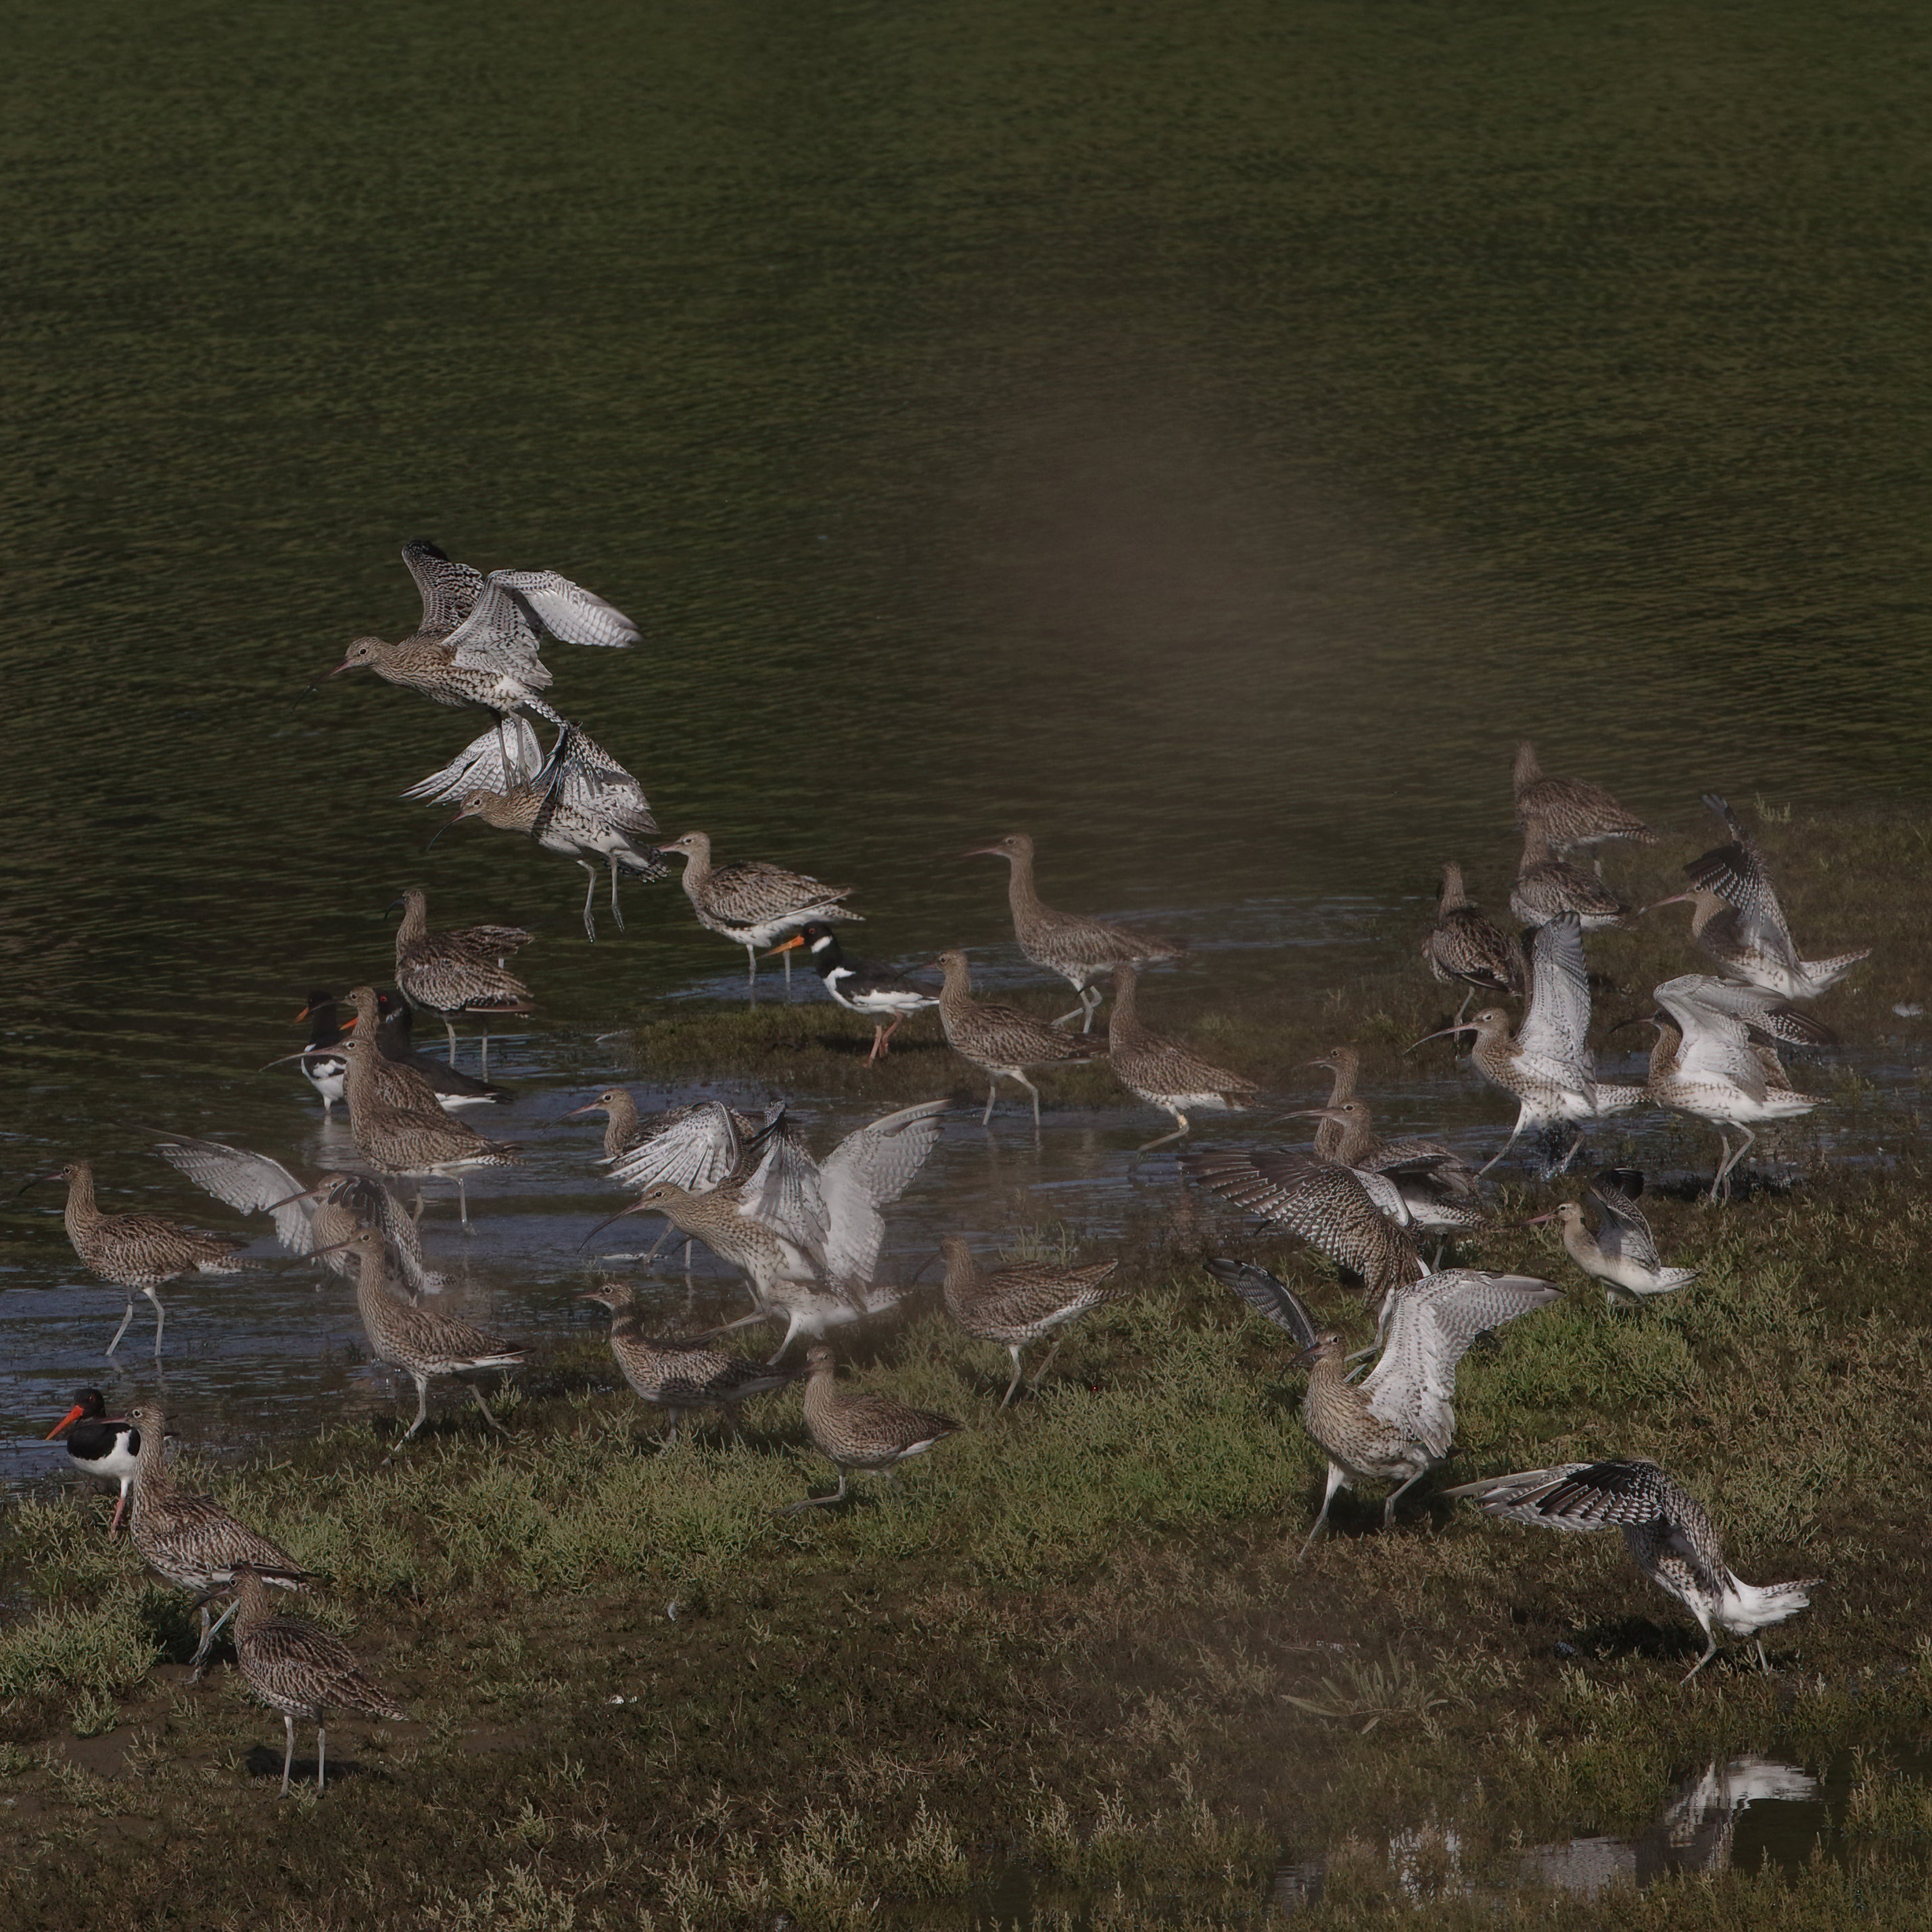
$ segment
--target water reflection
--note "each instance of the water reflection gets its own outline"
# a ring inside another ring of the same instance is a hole
[[[1711,1765],[1682,1783],[1649,1831],[1635,1838],[1586,1836],[1534,1847],[1524,1856],[1526,1877],[1570,1892],[1590,1896],[1615,1883],[1646,1886],[1668,1874],[1722,1872],[1734,1863],[1739,1822],[1748,1809],[1757,1810],[1767,1849],[1801,1856],[1826,1823],[1819,1780],[1798,1766],[1752,1754]]]

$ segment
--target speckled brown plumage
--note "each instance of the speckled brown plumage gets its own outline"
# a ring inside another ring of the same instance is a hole
[[[242,1524],[214,1500],[176,1488],[165,1468],[166,1415],[158,1403],[148,1402],[130,1408],[125,1419],[139,1430],[141,1443],[130,1525],[130,1540],[146,1562],[167,1581],[202,1594],[224,1588],[232,1581],[236,1565],[246,1564],[274,1574],[290,1588],[304,1574],[302,1566],[274,1542]],[[201,1608],[201,1639],[194,1658],[194,1672],[198,1678],[220,1624],[212,1627],[205,1603]]]
[[[945,1262],[943,1304],[950,1318],[966,1335],[1006,1347],[1013,1362],[1012,1378],[999,1407],[1006,1408],[1022,1384],[1023,1348],[1054,1330],[1061,1331],[1034,1378],[1036,1391],[1070,1323],[1096,1306],[1124,1298],[1125,1291],[1106,1285],[1120,1265],[1118,1260],[1078,1265],[1020,1263],[988,1273],[980,1268],[964,1240],[949,1235],[940,1242]]]
[[[621,1284],[605,1282],[575,1298],[608,1309],[612,1316],[609,1338],[612,1354],[627,1383],[643,1402],[670,1411],[672,1421],[664,1446],[674,1444],[683,1414],[709,1408],[722,1408],[734,1432],[739,1428],[739,1406],[752,1396],[782,1388],[796,1378],[799,1371],[731,1355],[719,1350],[666,1341],[646,1335],[633,1288]]]
[[[1520,939],[1492,924],[1467,896],[1460,866],[1451,861],[1444,866],[1437,922],[1421,944],[1421,956],[1438,984],[1462,983],[1468,990],[1456,1018],[1460,1018],[1476,991],[1492,992],[1521,998],[1527,988],[1527,966]]]
[[[1523,850],[1509,901],[1513,914],[1526,926],[1540,927],[1564,914],[1574,914],[1586,932],[1618,924],[1629,909],[1600,880],[1556,856],[1541,821],[1532,819],[1525,828]]]
[[[1617,840],[1647,844],[1656,842],[1658,836],[1605,790],[1585,782],[1548,776],[1542,772],[1533,744],[1526,740],[1519,746],[1512,777],[1516,821],[1520,829],[1534,820],[1541,823],[1554,849],[1560,852]]]
[[[245,1243],[232,1238],[202,1234],[162,1216],[137,1212],[107,1213],[98,1206],[92,1163],[82,1160],[68,1162],[49,1178],[64,1180],[68,1190],[64,1219],[68,1234],[76,1255],[91,1272],[127,1292],[126,1310],[106,1353],[113,1354],[133,1316],[135,1292],[146,1294],[156,1310],[154,1355],[160,1356],[165,1315],[157,1289],[160,1284],[191,1274],[232,1274],[250,1265],[238,1258]]]
[[[835,886],[763,861],[741,860],[718,866],[712,864],[709,834],[693,831],[664,844],[658,850],[686,858],[682,884],[701,926],[746,948],[750,981],[756,984],[758,951],[799,930],[808,921],[859,921],[862,916],[842,904],[854,888]],[[783,959],[788,985],[790,962],[788,952]]]
[[[972,996],[970,967],[963,952],[950,950],[940,954],[937,962],[944,976],[939,1003],[943,1030],[952,1049],[989,1076],[988,1098],[982,1124],[990,1120],[1000,1077],[1009,1078],[1026,1088],[1031,1096],[1036,1127],[1040,1124],[1040,1096],[1025,1071],[1103,1057],[1106,1045],[1084,1035],[1070,1034],[1009,1006],[978,1000]]]
[[[840,1388],[831,1349],[817,1343],[808,1351],[804,1412],[807,1428],[817,1448],[839,1468],[838,1488],[832,1495],[806,1498],[788,1507],[790,1510],[836,1503],[845,1496],[850,1472],[856,1469],[890,1472],[900,1461],[925,1451],[962,1426],[957,1421],[938,1413],[916,1409],[881,1395]]]
[[[235,1573],[238,1598],[234,1638],[241,1673],[257,1697],[284,1715],[286,1742],[281,1796],[288,1795],[297,1718],[309,1719],[317,1725],[318,1744],[316,1788],[320,1796],[326,1783],[326,1732],[331,1712],[349,1711],[393,1720],[406,1720],[407,1714],[373,1682],[341,1638],[314,1624],[276,1614],[269,1604],[262,1576],[253,1566],[239,1565]]]
[[[965,855],[1001,856],[1010,863],[1009,896],[1016,942],[1029,961],[1067,980],[1080,998],[1080,1006],[1055,1024],[1080,1016],[1084,1032],[1090,1031],[1102,996],[1096,982],[1120,964],[1134,966],[1178,957],[1186,950],[1184,942],[1130,930],[1114,924],[1048,908],[1040,898],[1034,881],[1034,844],[1030,835],[1016,832]]]
[[[1174,1131],[1143,1144],[1142,1153],[1179,1138],[1190,1131],[1186,1111],[1242,1111],[1261,1088],[1246,1077],[1212,1065],[1172,1040],[1144,1026],[1137,1012],[1137,976],[1132,965],[1123,962],[1112,969],[1114,1003],[1109,1017],[1108,1052],[1111,1066],[1123,1085],[1147,1103],[1170,1114],[1178,1124]]]
[[[448,1038],[450,1063],[454,1064],[457,1040],[451,1016],[462,1012],[484,1018],[482,1070],[488,1078],[488,1016],[528,1015],[535,1009],[530,989],[501,963],[505,957],[532,940],[534,935],[520,928],[487,925],[433,932],[428,926],[426,894],[412,887],[401,894],[403,914],[395,938],[395,977],[403,994],[414,1006],[436,1012],[442,1018]]]

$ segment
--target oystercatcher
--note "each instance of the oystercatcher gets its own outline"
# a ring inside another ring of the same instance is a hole
[[[105,1399],[100,1390],[88,1388],[79,1390],[70,1412],[44,1439],[52,1441],[67,1433],[66,1448],[73,1462],[89,1474],[119,1483],[119,1495],[110,1524],[110,1538],[116,1535],[139,1464],[140,1432],[130,1421],[106,1418]]]
[[[890,1037],[905,1017],[915,1012],[937,1007],[939,1000],[889,966],[844,956],[836,932],[823,922],[812,921],[766,956],[772,956],[804,946],[829,995],[839,1005],[872,1020],[876,1034],[867,1064],[888,1054]]]

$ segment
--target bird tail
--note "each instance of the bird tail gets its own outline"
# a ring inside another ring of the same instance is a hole
[[[1815,992],[1821,992],[1836,983],[1857,964],[1869,957],[1873,949],[1869,948],[1820,960],[1801,962],[1801,970]]]

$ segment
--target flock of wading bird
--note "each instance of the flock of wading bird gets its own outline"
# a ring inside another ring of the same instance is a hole
[[[1325,1056],[1334,1088],[1306,1150],[1184,1153],[1186,1179],[1314,1246],[1360,1278],[1377,1309],[1378,1340],[1366,1374],[1284,1283],[1250,1262],[1211,1261],[1210,1273],[1294,1338],[1310,1370],[1302,1418],[1329,1464],[1312,1544],[1341,1487],[1392,1484],[1383,1514],[1450,1453],[1456,1366],[1474,1339],[1562,1298],[1545,1280],[1425,1262],[1418,1237],[1448,1240],[1481,1228],[1480,1178],[1528,1130],[1548,1178],[1567,1171],[1594,1120],[1648,1103],[1717,1128],[1716,1202],[1765,1123],[1799,1116],[1817,1102],[1792,1088],[1777,1048],[1834,1043],[1808,1004],[1866,955],[1802,958],[1757,845],[1720,798],[1708,799],[1728,838],[1686,867],[1691,936],[1718,968],[1658,986],[1648,1079],[1618,1085],[1594,1077],[1583,936],[1632,910],[1569,855],[1657,836],[1603,790],[1544,774],[1526,743],[1513,782],[1523,854],[1509,897],[1521,936],[1486,919],[1451,864],[1421,956],[1438,981],[1466,990],[1456,1021],[1430,1039],[1473,1036],[1472,1064],[1518,1106],[1505,1148],[1479,1172],[1442,1141],[1377,1138],[1350,1047]],[[1027,960],[1070,982],[1078,1004],[1054,1023],[973,997],[964,952],[942,952],[936,988],[842,949],[850,890],[758,860],[715,865],[704,832],[662,841],[638,781],[544,700],[543,639],[621,647],[640,635],[620,611],[553,572],[478,572],[419,541],[403,551],[424,602],[420,627],[398,644],[358,638],[337,670],[366,668],[445,704],[487,709],[493,722],[447,766],[410,791],[570,857],[586,869],[585,932],[604,866],[616,922],[620,873],[655,879],[674,853],[700,923],[746,950],[754,990],[760,952],[804,952],[832,1000],[874,1022],[873,1060],[908,1016],[934,1009],[952,1050],[988,1076],[987,1121],[1004,1077],[1040,1100],[1030,1074],[1094,1060],[1175,1126],[1140,1152],[1186,1136],[1192,1113],[1242,1110],[1262,1090],[1142,1025],[1135,1008],[1136,972],[1181,952],[1178,943],[1044,904],[1023,832],[975,850],[1006,860],[1015,939]],[[610,1348],[629,1387],[671,1418],[717,1408],[735,1429],[740,1404],[802,1378],[806,1430],[838,1472],[837,1489],[790,1508],[839,1502],[854,1471],[890,1472],[959,1429],[957,1421],[841,1384],[825,1336],[904,1298],[878,1280],[884,1220],[936,1145],[944,1099],[893,1111],[814,1160],[782,1101],[754,1114],[709,1101],[643,1118],[628,1090],[612,1087],[574,1112],[605,1115],[604,1165],[638,1198],[622,1213],[656,1214],[743,1276],[754,1306],[743,1319],[695,1338],[653,1336],[630,1288],[605,1282],[580,1296],[610,1311]],[[280,1245],[350,1280],[373,1354],[415,1382],[418,1413],[391,1453],[424,1426],[432,1379],[518,1364],[524,1347],[425,1304],[443,1284],[426,1264],[418,1230],[424,1178],[453,1178],[467,1228],[466,1174],[520,1157],[454,1116],[510,1097],[487,1078],[489,1020],[532,1013],[534,999],[506,962],[532,935],[506,926],[432,929],[424,893],[400,898],[393,994],[371,984],[310,996],[301,1068],[328,1109],[341,1099],[365,1169],[303,1180],[278,1161],[220,1142],[171,1136],[155,1150],[196,1184],[243,1213],[269,1214]],[[227,1621],[248,1683],[286,1718],[285,1794],[298,1716],[318,1724],[317,1789],[331,1710],[400,1715],[334,1635],[272,1611],[266,1592],[318,1581],[273,1541],[168,1480],[161,1409],[146,1402],[117,1418],[88,1389],[54,1432],[86,1471],[120,1484],[111,1536],[132,1493],[131,1539],[152,1568],[200,1598],[196,1678]],[[1492,1515],[1560,1530],[1622,1529],[1636,1563],[1693,1612],[1714,1656],[1719,1631],[1749,1636],[1804,1608],[1814,1580],[1756,1587],[1732,1574],[1703,1508],[1652,1463],[1616,1460],[1510,1474],[1457,1488]],[[1115,1262],[982,1268],[963,1239],[946,1238],[942,1305],[967,1336],[1005,1347],[1013,1363],[1002,1412],[1021,1389],[1024,1351],[1115,1296]],[[98,1206],[89,1162],[64,1166],[67,1232],[84,1265],[126,1295],[112,1355],[143,1293],[154,1304],[159,1360],[164,1282],[243,1268],[242,1240]],[[1641,1174],[1610,1168],[1592,1183],[1598,1226],[1574,1201],[1554,1210],[1568,1252],[1614,1305],[1683,1290],[1697,1271],[1664,1265],[1640,1205]],[[782,1320],[780,1348],[762,1362],[712,1346],[733,1328]],[[482,1022],[482,1078],[456,1070],[458,1016]],[[418,1011],[443,1021],[446,1063],[416,1051],[410,1029]],[[802,1369],[783,1360],[800,1333],[810,1339]],[[413,1210],[383,1184],[416,1180]],[[545,754],[525,712],[556,729]],[[1103,1036],[1094,1024],[1109,988],[1114,999]],[[472,1382],[484,1420],[506,1432]]]

